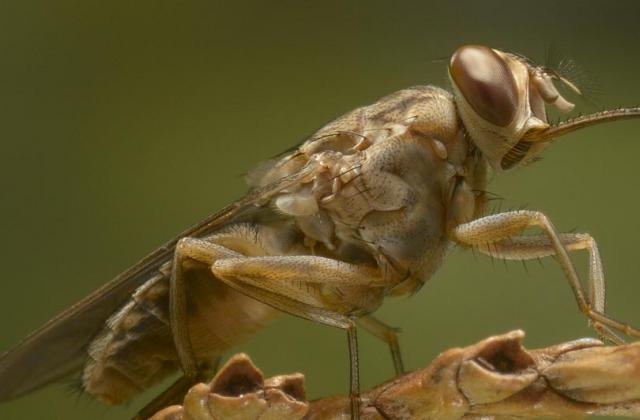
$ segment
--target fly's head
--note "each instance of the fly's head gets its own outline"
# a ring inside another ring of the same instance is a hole
[[[625,118],[634,118],[640,116],[640,108],[623,108],[595,113],[552,125],[547,120],[546,106],[552,105],[565,114],[575,107],[559,93],[553,82],[560,82],[579,95],[579,90],[575,85],[551,69],[534,65],[521,56],[479,45],[466,45],[457,49],[450,60],[449,73],[459,115],[472,140],[487,158],[494,169],[505,170],[531,162],[541,153],[551,139],[583,127],[603,122]]]

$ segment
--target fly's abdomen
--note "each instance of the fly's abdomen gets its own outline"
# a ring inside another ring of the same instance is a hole
[[[179,368],[169,322],[169,278],[165,275],[159,274],[139,288],[128,303],[110,317],[101,333],[92,341],[88,349],[88,360],[84,368],[82,380],[85,391],[103,401],[114,405],[125,402]],[[209,274],[209,270],[199,269],[188,272],[189,290],[188,305],[190,335],[194,351],[199,362],[212,361],[224,351],[242,342],[263,327],[277,315],[277,311],[257,301],[236,292]]]

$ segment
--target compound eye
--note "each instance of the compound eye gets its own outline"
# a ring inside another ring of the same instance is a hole
[[[449,69],[453,81],[466,100],[480,117],[497,126],[504,127],[509,125],[514,117],[518,103],[517,91],[515,81],[506,63],[498,54],[488,47],[476,45],[466,45],[456,50],[451,59]]]

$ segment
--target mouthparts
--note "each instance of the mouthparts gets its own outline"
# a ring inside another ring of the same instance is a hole
[[[583,128],[603,123],[621,120],[640,118],[640,107],[631,107],[629,108],[621,108],[603,111],[585,115],[570,119],[541,130],[533,130],[527,133],[523,136],[522,140],[534,143],[537,142],[547,142],[555,138]]]

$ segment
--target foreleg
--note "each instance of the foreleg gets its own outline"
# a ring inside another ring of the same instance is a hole
[[[459,226],[453,232],[454,239],[462,244],[475,247],[485,253],[502,258],[524,260],[552,255],[556,257],[564,272],[574,293],[579,308],[593,323],[598,332],[615,342],[621,342],[620,338],[603,326],[612,328],[631,336],[640,337],[640,330],[613,319],[605,314],[605,284],[601,261],[596,243],[588,234],[559,234],[545,215],[534,211],[515,211],[488,216]],[[589,284],[589,293],[588,298],[567,251],[587,249],[590,255]],[[543,231],[543,235],[529,236],[518,236],[521,232],[530,227],[538,227]]]

